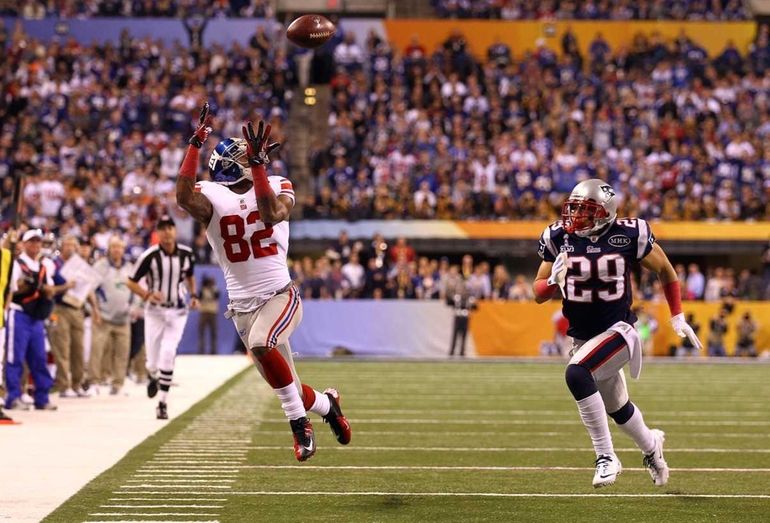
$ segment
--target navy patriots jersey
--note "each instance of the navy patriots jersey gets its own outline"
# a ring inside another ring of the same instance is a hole
[[[545,261],[553,263],[560,252],[566,252],[568,256],[567,271],[564,291],[566,296],[563,300],[563,313],[569,322],[568,335],[581,340],[587,340],[606,330],[617,321],[624,321],[633,325],[637,319],[631,310],[633,299],[630,279],[632,270],[652,249],[655,239],[647,222],[641,219],[617,219],[598,237],[581,237],[566,233],[559,220],[545,229],[540,239],[538,255]]]

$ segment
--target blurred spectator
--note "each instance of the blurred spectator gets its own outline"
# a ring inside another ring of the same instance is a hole
[[[532,285],[527,281],[525,276],[521,274],[517,275],[514,284],[509,288],[508,299],[515,301],[529,301],[534,300],[534,293],[532,289]]]
[[[727,20],[745,20],[750,18],[750,12],[743,2],[737,0],[695,1],[681,2],[669,0],[639,0],[632,2],[625,0],[611,0],[600,2],[591,1],[555,0],[544,2],[529,2],[525,0],[507,0],[494,2],[487,0],[435,0],[432,4],[437,15],[442,18],[474,18],[516,20],[550,19],[605,20],[694,20],[704,21]]]
[[[199,294],[200,298],[198,328],[198,354],[216,354],[217,352],[219,305],[220,292],[213,277],[209,275],[203,275]],[[209,338],[209,346],[207,352],[205,338],[206,330],[208,330]]]
[[[354,298],[360,297],[364,288],[365,282],[366,272],[364,268],[360,263],[358,254],[354,252],[350,256],[349,260],[342,266],[341,271],[346,283],[347,292],[345,297]]]
[[[757,353],[755,343],[755,338],[758,327],[756,323],[751,316],[750,312],[746,312],[742,317],[737,326],[737,331],[738,337],[734,355],[737,357],[756,357]]]
[[[763,294],[762,298],[766,299],[770,299],[770,240],[764,250],[761,258],[762,266],[762,284]]]
[[[725,268],[717,267],[712,272],[707,282],[704,294],[704,301],[719,301],[723,296],[723,292],[726,286],[725,273]]]
[[[54,411],[58,408],[49,402],[49,391],[54,381],[47,367],[45,342],[46,338],[44,322],[50,315],[53,307],[52,298],[74,287],[73,282],[55,286],[53,279],[54,266],[41,257],[42,241],[43,233],[38,229],[30,229],[23,234],[21,251],[14,261],[11,270],[9,289],[11,299],[9,306],[8,350],[14,352],[8,355],[5,370],[6,388],[5,407],[10,410],[17,409],[25,410],[29,407],[20,401],[25,385],[22,378],[25,363],[35,384],[34,405],[36,409]]]
[[[0,14],[7,16],[19,16],[30,19],[57,18],[73,18],[82,19],[96,17],[183,17],[194,14],[210,17],[229,17],[268,18],[273,15],[272,3],[266,0],[235,0],[214,2],[197,0],[132,1],[94,1],[60,0],[56,2],[46,2],[38,0],[24,2],[8,2],[0,3]]]
[[[710,322],[710,329],[707,343],[708,355],[722,357],[726,356],[724,337],[728,329],[726,320],[728,313],[723,307],[712,319]]]
[[[512,287],[510,275],[504,265],[496,265],[494,269],[491,284],[491,293],[490,298],[494,300],[504,300],[509,298]]]
[[[48,333],[57,368],[54,387],[62,398],[85,397],[90,394],[81,387],[85,380],[84,339],[85,303],[81,303],[59,294],[55,299],[56,304],[53,311],[55,319],[49,326]],[[75,236],[69,235],[63,238],[59,255],[54,261],[56,269],[53,282],[57,285],[74,284],[78,282],[68,282],[61,274],[62,267],[71,259],[79,258],[79,241]],[[94,317],[100,318],[98,307],[94,307]]]
[[[89,385],[101,385],[109,376],[111,379],[110,395],[119,394],[126,377],[130,352],[130,311],[133,295],[124,283],[132,275],[132,266],[125,258],[125,242],[117,235],[109,240],[107,255],[96,262],[93,267],[102,279],[98,282],[96,293],[101,321],[94,326],[93,340],[88,363],[88,376],[87,381]]]
[[[476,299],[468,293],[466,289],[459,288],[452,296],[448,298],[448,304],[453,307],[454,315],[453,329],[449,355],[454,356],[456,352],[461,357],[465,357],[466,343],[471,311],[477,308],[476,303]]]
[[[481,262],[475,266],[472,274],[466,279],[466,287],[470,296],[477,300],[489,299],[491,295],[491,283],[489,275],[489,265],[485,262]]]
[[[680,345],[676,349],[675,355],[679,357],[690,356],[699,356],[699,351],[687,337],[681,339]],[[690,325],[697,336],[701,328],[700,324],[697,321],[693,313],[689,312],[686,315],[686,320],[689,326]]]
[[[395,262],[402,260],[408,262],[413,262],[415,259],[415,252],[413,248],[407,244],[407,238],[401,237],[396,240],[396,244],[390,249],[390,261]]]
[[[688,274],[686,278],[686,293],[687,291],[686,299],[693,300],[698,300],[704,297],[703,296],[705,291],[705,277],[696,263],[691,263],[688,267]]]

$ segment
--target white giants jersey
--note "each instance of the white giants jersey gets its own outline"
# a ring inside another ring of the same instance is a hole
[[[280,290],[290,283],[287,256],[289,241],[289,222],[284,221],[274,225],[262,222],[257,206],[256,196],[252,188],[243,194],[237,194],[225,186],[206,181],[196,183],[195,191],[204,194],[212,204],[213,214],[206,231],[207,238],[212,248],[217,262],[223,268],[229,299],[235,301],[252,300],[259,296]],[[288,195],[294,202],[294,194],[291,181],[279,176],[269,176],[268,181],[276,195]]]

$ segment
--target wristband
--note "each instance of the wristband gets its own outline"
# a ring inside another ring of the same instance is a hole
[[[264,165],[252,165],[251,168],[252,175],[255,193],[258,199],[268,197],[272,190],[269,183]]]
[[[192,145],[189,145],[185,156],[179,171],[179,177],[188,178],[195,180],[197,175],[197,169],[199,162],[199,149]]]
[[[672,282],[666,283],[663,287],[664,294],[670,310],[670,313],[672,317],[682,313],[681,298],[681,289],[679,281],[676,280]]]
[[[550,298],[558,287],[558,285],[554,284],[549,285],[546,279],[541,279],[535,281],[533,286],[535,294],[538,298]]]

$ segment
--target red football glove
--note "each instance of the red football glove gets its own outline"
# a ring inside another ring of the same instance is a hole
[[[188,141],[189,144],[199,149],[200,149],[208,137],[212,130],[211,125],[212,117],[209,113],[209,103],[205,102],[200,112],[199,121],[199,126]]]

